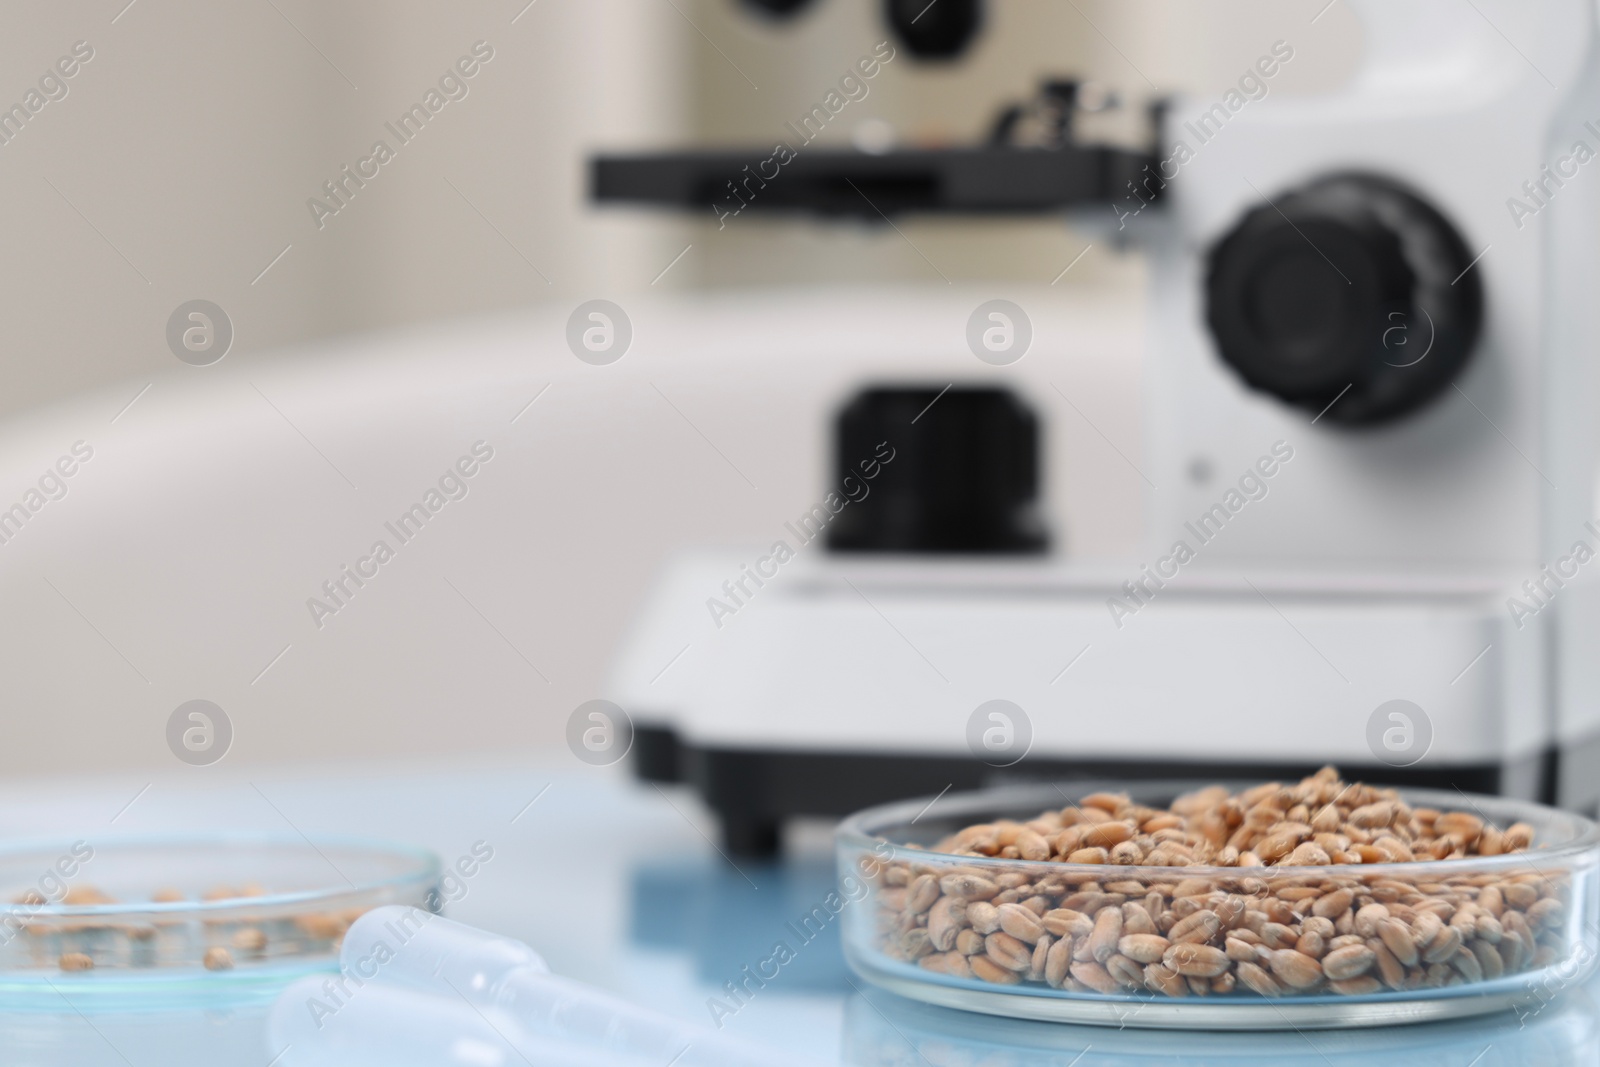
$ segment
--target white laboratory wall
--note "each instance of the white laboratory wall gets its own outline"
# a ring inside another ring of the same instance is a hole
[[[0,319],[5,335],[0,413],[20,411],[108,381],[142,382],[174,365],[163,336],[168,314],[186,299],[206,298],[225,308],[236,326],[235,354],[264,354],[313,337],[371,331],[601,291],[642,289],[682,245],[672,219],[603,219],[585,211],[585,153],[596,143],[678,143],[686,126],[681,67],[689,28],[669,5],[620,0],[473,0],[445,5],[412,0],[354,0],[334,5],[295,0],[242,4],[170,4],[152,0],[98,0],[94,3],[9,5],[0,21],[0,106],[18,102],[75,42],[86,41],[94,55],[0,152],[0,194],[7,238],[0,252]],[[402,147],[385,129],[481,40],[494,55],[412,142]],[[320,229],[306,203],[345,165],[354,166],[380,137],[396,145],[395,158]]]

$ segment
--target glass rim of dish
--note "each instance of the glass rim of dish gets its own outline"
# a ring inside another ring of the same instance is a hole
[[[1131,796],[1154,793],[1173,796],[1216,785],[1247,788],[1263,783],[1227,779],[1095,779],[1082,781],[1021,783],[892,802],[860,810],[840,821],[835,832],[835,846],[851,846],[871,851],[874,845],[887,844],[897,851],[883,863],[927,861],[931,863],[1011,870],[1022,866],[1099,880],[1111,871],[1125,879],[1220,879],[1304,877],[1370,877],[1401,872],[1464,870],[1469,865],[1477,872],[1505,867],[1528,867],[1530,856],[1549,860],[1575,858],[1600,847],[1600,824],[1580,814],[1515,798],[1368,783],[1373,788],[1394,789],[1408,805],[1472,813],[1499,826],[1524,821],[1545,830],[1553,818],[1571,820],[1576,832],[1569,839],[1496,855],[1474,855],[1456,859],[1294,866],[1219,866],[1215,865],[1161,866],[1074,863],[1053,859],[1033,860],[943,852],[890,839],[881,830],[912,825],[938,805],[940,821],[972,815],[961,826],[1005,819],[1021,823],[1036,817],[1043,811],[1075,806],[1078,799],[1093,792],[1126,792]],[[1509,819],[1490,817],[1480,806],[1497,809],[1514,816]],[[1050,804],[1051,796],[1065,803]]]
[[[285,846],[320,855],[338,880],[320,888],[206,900],[190,899],[169,902],[129,901],[90,904],[26,903],[11,899],[0,900],[0,924],[13,914],[31,920],[98,918],[143,915],[213,914],[307,905],[437,880],[443,870],[441,859],[430,848],[350,835],[311,835],[270,831],[200,831],[103,837],[89,845],[95,849],[183,848]],[[358,851],[409,862],[405,870],[381,878],[349,880],[323,853],[325,849]],[[47,871],[53,858],[71,854],[73,846],[88,839],[47,838],[0,843],[0,865],[36,854],[44,856]]]

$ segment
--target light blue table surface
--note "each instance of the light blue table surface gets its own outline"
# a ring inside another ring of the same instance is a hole
[[[615,770],[586,769],[564,752],[543,757],[452,765],[448,768],[382,767],[247,771],[220,766],[162,777],[12,783],[0,789],[0,833],[9,838],[59,835],[70,839],[206,828],[364,835],[429,846],[448,862],[482,841],[495,851],[447,914],[532,943],[557,971],[690,1021],[710,1025],[709,999],[743,967],[765,957],[789,921],[811,910],[832,886],[832,860],[825,827],[802,830],[782,864],[731,864],[714,849],[715,829],[690,795],[634,783]],[[1600,1064],[1600,980],[1567,992],[1535,1013],[1393,1029],[1243,1034],[1126,1030],[1019,1022],[921,1006],[863,986],[847,969],[832,931],[800,949],[795,959],[724,1024],[727,1032],[829,1063],[938,1067],[1291,1064],[1330,1067],[1403,1063],[1406,1067]],[[0,1067],[147,1067],[198,1064],[267,1067],[276,1052],[266,1047],[261,1006],[109,1015],[90,1010],[22,1011],[0,1000]]]

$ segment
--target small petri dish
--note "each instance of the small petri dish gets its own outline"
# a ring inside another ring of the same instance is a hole
[[[937,1005],[1017,1018],[1125,1027],[1236,1030],[1320,1029],[1422,1022],[1540,1006],[1585,980],[1595,969],[1600,908],[1600,826],[1581,816],[1511,799],[1422,790],[1399,790],[1401,801],[1414,808],[1472,812],[1499,828],[1525,822],[1534,832],[1531,848],[1508,854],[1412,862],[1265,867],[1147,866],[1040,861],[942,853],[932,849],[961,828],[1004,820],[1027,822],[1046,810],[1068,810],[1089,793],[1125,793],[1135,804],[1162,809],[1201,783],[1102,783],[1004,788],[875,807],[845,819],[836,833],[844,951],[848,963],[863,979],[899,995]],[[1330,950],[1300,941],[1316,916],[1338,924],[1333,935],[1377,947],[1353,920],[1363,907],[1382,902],[1417,945],[1414,960],[1347,952],[1340,957],[1337,982],[1319,969]],[[1155,924],[1154,939],[1098,938],[1099,955],[1084,950],[1107,908],[1123,913],[1105,924],[1115,928],[1141,910]],[[1040,921],[1010,913],[1018,938],[993,926],[999,904],[1022,904]],[[1270,953],[1298,946],[1312,959],[1271,960]],[[1172,981],[1173,960],[1198,973]],[[1046,966],[1052,949],[1073,969]],[[1271,963],[1296,964],[1277,975]]]
[[[439,911],[440,861],[429,851],[366,841],[281,835],[221,834],[46,842],[0,846],[0,999],[12,1010],[139,1010],[240,1003],[270,998],[291,982],[310,973],[337,970],[339,948],[348,925],[367,910],[384,904],[404,904]]]

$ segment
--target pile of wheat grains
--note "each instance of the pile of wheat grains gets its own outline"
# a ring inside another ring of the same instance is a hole
[[[1325,993],[1356,995],[1475,982],[1548,965],[1564,955],[1570,881],[1564,872],[1522,866],[1454,873],[1444,861],[1519,852],[1532,846],[1533,828],[1520,823],[1501,829],[1472,814],[1409,807],[1395,791],[1342,780],[1330,766],[1294,785],[1268,783],[1234,794],[1219,785],[1184,795],[1162,810],[1133,803],[1125,794],[1094,794],[1026,822],[1001,821],[967,827],[931,848],[940,853],[1019,861],[1014,865],[920,862],[902,852],[878,876],[880,944],[885,955],[940,973],[1005,985],[1033,982],[1071,991],[1109,994],[1141,991],[1173,997],[1251,992],[1264,996]],[[1414,862],[1441,863],[1434,874],[1362,872],[1362,864]],[[1184,876],[1183,868],[1239,868]]]

